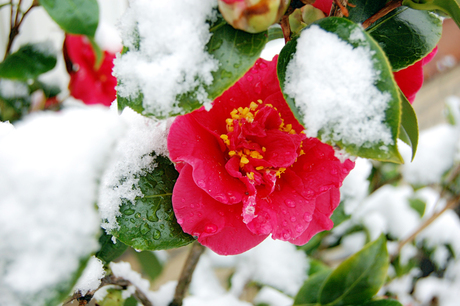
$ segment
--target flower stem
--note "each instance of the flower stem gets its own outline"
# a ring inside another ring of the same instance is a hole
[[[364,29],[367,29],[368,27],[379,19],[390,13],[392,11],[398,7],[402,6],[402,0],[395,0],[388,2],[384,7],[375,14],[366,20],[364,21],[362,25]]]
[[[174,296],[173,301],[168,306],[182,306],[183,300],[191,281],[193,273],[195,269],[200,257],[203,253],[206,248],[196,241],[193,244],[189,254],[187,258],[181,273],[179,280]]]

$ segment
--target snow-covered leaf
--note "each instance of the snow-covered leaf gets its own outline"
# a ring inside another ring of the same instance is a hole
[[[353,155],[373,159],[401,163],[402,159],[397,148],[397,141],[401,117],[399,93],[389,63],[379,45],[358,25],[344,18],[331,17],[322,19],[303,30],[300,37],[291,41],[283,48],[278,61],[278,76],[287,101],[296,116],[306,129],[307,136],[316,137]]]

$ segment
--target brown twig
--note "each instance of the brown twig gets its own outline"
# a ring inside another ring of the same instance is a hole
[[[10,53],[13,43],[16,37],[19,33],[19,29],[24,20],[24,19],[27,15],[34,7],[39,6],[38,0],[34,0],[31,6],[19,17],[20,13],[20,6],[23,0],[19,0],[16,10],[15,15],[12,0],[9,2],[11,3],[10,20],[10,32],[7,45],[5,52],[4,59]]]
[[[419,234],[431,224],[441,215],[446,211],[453,208],[460,203],[459,201],[460,199],[460,195],[457,195],[456,197],[450,200],[444,208],[440,211],[435,213],[429,218],[413,233],[407,238],[400,242],[399,242],[397,251],[395,255],[394,255],[392,259],[393,261],[400,252],[404,245],[413,241],[416,237]]]
[[[94,295],[96,291],[105,286],[109,285],[113,285],[118,286],[124,289],[133,284],[130,281],[123,278],[117,277],[113,275],[108,275],[101,279],[101,283],[99,287],[95,290],[89,292],[83,296],[82,296],[80,292],[75,293],[72,297],[63,304],[64,305],[68,304],[74,300],[78,300],[80,306],[87,305]],[[143,292],[141,292],[136,286],[136,290],[134,294],[135,298],[141,303],[145,306],[153,306],[153,305]]]
[[[180,276],[179,281],[177,285],[173,300],[168,306],[182,306],[183,300],[191,281],[193,273],[195,269],[200,257],[206,248],[200,244],[196,240],[193,244],[189,254],[187,258]]]
[[[402,0],[395,0],[388,2],[384,7],[375,14],[366,20],[364,21],[362,25],[364,29],[368,28],[368,27],[379,19],[390,13],[392,11],[398,7],[402,6]]]
[[[346,8],[348,5],[348,0],[334,0],[334,2],[333,2],[329,16],[341,17],[346,16],[344,17],[348,17],[348,9]]]

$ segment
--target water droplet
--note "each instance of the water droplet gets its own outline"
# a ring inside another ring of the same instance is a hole
[[[125,215],[129,216],[134,214],[135,212],[135,210],[131,209],[127,209],[122,212],[124,215]]]
[[[184,204],[186,200],[187,199],[183,198],[181,200]]]
[[[253,77],[249,75],[248,74],[247,79],[250,83],[253,79]]]
[[[159,220],[156,214],[158,207],[156,210],[152,210],[147,212],[147,219],[152,222],[157,222]]]
[[[332,175],[337,175],[338,172],[337,169],[332,169],[331,172]]]
[[[241,65],[241,61],[240,63],[236,63],[232,66],[235,68],[239,68]]]
[[[297,225],[296,227],[296,231],[299,233],[303,232],[303,228],[302,225]]]
[[[258,94],[261,94],[262,92],[262,87],[260,82],[259,82],[257,83],[256,83],[254,87],[254,91]]]
[[[296,222],[297,220],[295,216],[293,216],[290,218],[291,222]]]
[[[287,214],[287,210],[283,208],[282,211],[283,214]]]
[[[140,232],[142,235],[146,235],[150,230],[150,226],[146,223],[143,223],[140,228]]]
[[[310,213],[305,213],[303,217],[303,219],[307,222],[311,222],[312,220],[312,215],[308,214]]]
[[[196,206],[194,204],[190,204],[190,207],[193,208]]]
[[[177,221],[178,224],[183,224],[183,219],[182,218],[178,218]]]
[[[205,186],[206,185],[204,180],[201,180],[197,181],[197,186],[201,188],[204,188]]]
[[[191,217],[195,216],[194,215],[194,213],[192,212],[188,215]]]
[[[285,200],[286,207],[287,206],[291,208],[295,208],[296,207],[296,203],[292,200],[286,199],[288,200]]]
[[[343,174],[348,174],[349,172],[349,170],[345,168],[342,169]]]
[[[139,249],[134,249],[135,251],[139,253],[143,251]]]
[[[135,218],[140,218],[141,216],[141,214],[140,213],[136,213],[135,216]]]
[[[227,203],[228,201],[227,197],[225,197],[227,196],[223,194],[219,194],[215,196],[215,199],[220,202],[223,203]]]
[[[220,216],[224,216],[225,215],[224,212],[220,211],[219,214]]]
[[[153,239],[157,240],[160,239],[161,235],[161,232],[159,230],[155,229],[153,232]]]
[[[165,227],[165,225],[164,224],[160,224],[160,229],[162,229],[162,231]]]
[[[205,228],[205,232],[208,233],[214,233],[216,232],[218,228],[215,224],[210,223],[206,225]]]
[[[285,219],[282,223],[283,226],[287,226],[287,224],[288,224],[286,220]]]
[[[200,217],[202,217],[202,213],[199,212],[197,215]]]
[[[283,238],[286,240],[289,240],[291,236],[290,232],[289,231],[285,231],[283,234]]]
[[[233,77],[233,73],[229,71],[223,70],[221,72],[221,77],[222,79],[227,78],[231,78]]]

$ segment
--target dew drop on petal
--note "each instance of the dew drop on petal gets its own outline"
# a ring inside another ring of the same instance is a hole
[[[201,188],[204,188],[205,186],[205,182],[203,180],[199,180],[198,182],[197,180],[197,186]]]
[[[220,211],[219,214],[220,216],[224,216],[225,215],[224,212]]]
[[[302,225],[297,225],[296,227],[296,231],[299,233],[303,232],[303,228]]]
[[[288,200],[285,200],[286,207],[287,206],[291,208],[295,208],[296,207],[296,203],[292,200],[286,199]]]
[[[254,87],[254,91],[258,94],[261,94],[262,92],[262,87],[260,82],[259,82],[257,83],[256,83]]]
[[[305,213],[303,217],[303,219],[307,222],[311,222],[312,220],[312,215],[311,215],[307,213]]]
[[[205,232],[208,233],[214,233],[216,232],[218,228],[215,224],[210,223],[206,225],[205,228]]]
[[[283,234],[283,238],[286,240],[289,240],[291,236],[290,232],[289,231],[285,231]]]
[[[185,199],[185,198],[182,198],[181,200],[184,204],[186,200]]]
[[[287,226],[287,221],[284,220],[282,223],[283,226]]]
[[[287,210],[283,208],[282,211],[283,214],[287,214]]]
[[[248,74],[247,79],[250,83],[253,79],[253,77],[249,75]]]
[[[294,216],[293,215],[290,219],[292,223],[293,222],[297,221],[296,217]]]
[[[180,219],[177,219],[178,224],[183,224],[183,219],[179,218]]]
[[[191,217],[195,216],[194,215],[194,213],[192,212],[188,215]]]

